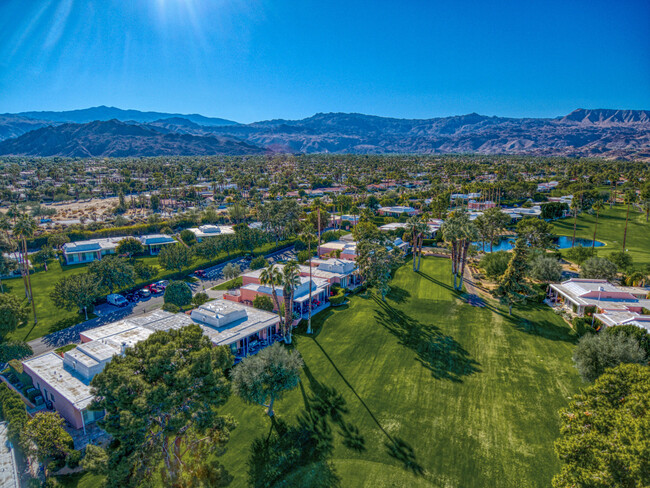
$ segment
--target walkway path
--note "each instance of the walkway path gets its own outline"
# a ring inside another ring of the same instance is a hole
[[[120,308],[107,304],[98,306],[96,311],[99,316],[89,320],[33,340],[29,342],[35,357],[71,343],[78,343],[80,339],[80,333],[102,325],[148,312],[161,307],[163,303],[163,294]],[[223,277],[222,272],[227,263],[239,264],[243,272],[249,269],[250,260],[243,258],[236,258],[204,270],[214,279],[197,279],[189,284],[194,294],[204,291],[212,298],[219,298],[223,295],[223,291],[210,290],[215,286],[226,281]],[[270,261],[276,262],[291,259],[295,257],[293,245],[265,256]]]

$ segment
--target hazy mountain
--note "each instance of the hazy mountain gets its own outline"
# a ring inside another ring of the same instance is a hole
[[[107,110],[118,110],[127,122],[122,125],[145,129],[149,135],[130,135],[130,145],[139,156],[145,146],[152,150],[157,146],[150,141],[152,131],[165,136],[197,136],[196,144],[175,145],[167,141],[159,148],[166,154],[196,154],[202,138],[224,137],[236,146],[245,142],[251,146],[253,153],[264,148],[275,151],[314,153],[355,153],[359,154],[408,153],[440,154],[447,153],[522,154],[556,156],[584,156],[650,160],[650,111],[638,110],[579,109],[563,117],[554,118],[510,118],[473,114],[427,119],[403,119],[373,116],[355,113],[319,113],[301,120],[276,119],[252,123],[221,126],[203,124],[188,116],[160,117],[145,125],[129,115],[142,112],[114,109]],[[46,112],[38,112],[39,120],[31,121],[23,115],[0,115],[0,137],[5,133],[9,137],[45,124],[56,124],[61,122],[44,121]],[[73,150],[57,146],[56,151],[47,145],[39,149],[32,137],[1,145],[3,153],[28,154],[82,153],[84,149],[75,146]],[[107,151],[112,154],[129,155],[124,146],[116,143],[118,147]],[[148,142],[136,143],[143,136]],[[71,129],[67,128],[63,132],[70,134]],[[246,148],[239,145],[234,151]]]
[[[556,119],[491,117],[475,114],[429,119],[400,119],[343,113],[318,114],[302,120],[274,120],[230,127],[213,128],[215,132],[232,135],[256,145],[298,152],[371,153],[452,153],[519,154],[650,159],[650,119],[648,111],[621,110],[589,110],[579,109],[565,117]]]
[[[238,123],[229,120],[218,118],[212,118],[197,114],[187,114],[187,115],[156,112],[146,112],[135,110],[125,110],[113,107],[100,106],[84,109],[58,112],[52,111],[30,112],[24,112],[16,114],[20,116],[47,121],[62,123],[68,122],[73,123],[86,123],[94,121],[106,121],[115,119],[122,121],[134,121],[142,123],[154,122],[160,119],[165,119],[179,117],[204,126],[222,126],[235,125]]]
[[[43,127],[24,134],[19,137],[0,142],[0,154],[5,155],[87,157],[99,156],[106,157],[181,155],[213,155],[217,154],[236,155],[263,153],[265,150],[232,137],[216,135],[206,136],[198,136],[173,132],[164,133],[144,125],[127,123],[115,120],[108,121],[96,121],[85,124],[66,124]]]

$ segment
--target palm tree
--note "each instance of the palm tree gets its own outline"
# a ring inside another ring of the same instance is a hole
[[[592,254],[595,247],[596,238],[596,234],[598,225],[599,213],[604,207],[602,200],[598,200],[593,204],[592,208],[596,213],[595,225],[594,230],[592,242]]]
[[[22,258],[24,273],[24,280],[26,276],[26,290],[29,302],[31,300],[35,325],[37,322],[37,318],[33,293],[31,283],[31,279],[29,271],[29,260],[26,243],[26,239],[32,237],[37,228],[37,223],[33,218],[26,214],[22,214],[17,220],[12,232],[17,239],[22,239]]]
[[[407,222],[407,231],[411,234],[412,238],[413,260],[413,271],[419,271],[421,259],[420,260],[422,243],[424,235],[428,230],[428,226],[425,219],[420,219],[416,216],[412,216]]]
[[[284,266],[282,273],[282,282],[285,311],[284,328],[285,326],[285,342],[289,344],[291,343],[291,333],[293,318],[293,296],[295,288],[300,285],[300,276],[298,266],[295,261],[289,261]],[[311,288],[311,283],[309,285]]]
[[[281,273],[274,263],[270,263],[261,271],[259,279],[261,284],[266,285],[271,287],[271,292],[280,321],[280,326],[283,327],[283,319],[278,297],[277,295],[276,286],[280,286],[282,282],[282,277]]]
[[[625,194],[625,203],[627,206],[626,218],[624,231],[623,242],[623,251],[627,250],[626,249],[626,244],[627,232],[629,217],[630,206],[636,201],[637,195],[635,190],[628,190]]]
[[[580,203],[579,203],[577,198],[575,197],[578,195],[574,195],[574,197],[571,202],[571,208],[573,212],[574,217],[573,230],[572,245],[572,249],[575,245],[576,234],[577,218],[577,214],[580,208]]]
[[[314,239],[314,229],[312,225],[308,222],[306,222],[303,227],[300,237],[302,241],[307,243],[308,247],[308,251],[309,257],[308,256],[309,274],[309,305],[308,320],[307,335],[312,333],[311,325],[312,309],[312,269],[311,262],[312,258],[311,245]]]

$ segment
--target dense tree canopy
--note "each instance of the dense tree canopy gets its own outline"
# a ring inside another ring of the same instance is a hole
[[[218,414],[217,408],[224,404],[230,394],[230,386],[223,372],[233,364],[233,358],[228,348],[214,347],[197,324],[182,329],[156,333],[126,351],[124,356],[115,357],[91,383],[93,393],[96,397],[95,409],[106,409],[106,416],[100,423],[115,440],[108,451],[108,485],[112,487],[132,487],[151,480],[157,470],[161,473],[163,485],[172,487],[189,486],[215,487],[231,478],[213,456],[221,454],[235,423],[233,419]]]
[[[556,443],[556,451],[563,464],[561,471],[553,480],[554,488],[640,488],[650,486],[650,471],[648,461],[650,457],[650,367],[637,364],[622,364],[606,372],[581,393],[575,396],[569,407],[561,411],[561,437]]]

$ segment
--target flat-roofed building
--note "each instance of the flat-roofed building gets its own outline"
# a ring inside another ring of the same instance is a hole
[[[148,251],[150,255],[157,255],[164,246],[172,244],[176,244],[178,242],[172,237],[167,235],[161,234],[152,234],[148,235],[144,235],[139,238],[142,244]]]
[[[405,214],[409,216],[419,215],[420,211],[412,207],[408,206],[404,206],[398,205],[399,206],[380,207],[378,210],[379,215],[393,217],[399,217]]]
[[[196,236],[197,242],[201,242],[204,238],[215,237],[222,235],[234,234],[235,232],[233,226],[227,225],[203,225],[196,228],[192,228],[188,229]]]
[[[125,237],[116,237],[114,238],[106,238],[96,239],[74,242],[70,242],[63,245],[62,249],[66,264],[75,264],[86,263],[101,259],[104,255],[114,254],[119,242]]]
[[[8,422],[0,422],[0,488],[20,488],[20,479],[19,472],[16,461],[14,448],[8,438],[8,434],[7,430],[8,426]]]
[[[121,241],[132,236],[121,236],[117,237],[94,239],[67,243],[63,245],[62,249],[66,264],[80,264],[102,259],[106,255],[115,254],[117,247]],[[150,254],[157,255],[163,246],[178,242],[170,236],[161,234],[151,234],[137,237]]]
[[[650,310],[650,299],[647,298],[650,290],[640,287],[618,286],[610,283],[606,280],[573,278],[564,282],[550,285],[548,292],[548,302],[552,305],[566,307],[579,316],[583,316],[587,307],[595,307],[599,313],[630,312],[641,314],[644,308]]]

